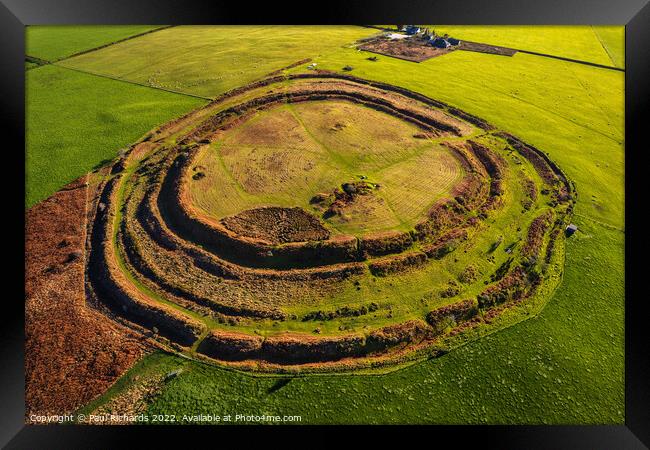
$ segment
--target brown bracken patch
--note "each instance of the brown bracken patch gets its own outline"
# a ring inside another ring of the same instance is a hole
[[[262,240],[270,244],[277,244],[291,242],[317,241],[329,238],[330,233],[316,217],[299,207],[290,208],[280,207],[263,207],[244,211],[232,216],[224,218],[220,221],[227,229],[245,237]]]
[[[31,414],[61,414],[73,411],[102,393],[139,359],[145,351],[135,335],[127,331],[87,305],[84,286],[86,208],[87,184],[84,176],[26,212],[25,291],[25,336],[26,418]]]

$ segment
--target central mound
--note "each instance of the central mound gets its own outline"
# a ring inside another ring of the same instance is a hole
[[[381,189],[350,206],[344,216],[325,218],[326,225],[332,234],[350,234],[359,236],[365,233],[412,228],[436,200],[449,193],[462,177],[463,171],[459,161],[450,151],[413,124],[388,114],[364,106],[341,100],[281,104],[251,115],[239,124],[223,132],[215,142],[200,149],[195,160],[194,173],[199,172],[205,176],[188,178],[190,200],[199,212],[211,218],[220,220],[244,210],[266,206],[299,207],[318,215],[318,211],[310,201],[315,194],[328,191],[349,181],[366,179],[381,184]]]
[[[298,207],[291,208],[273,207],[264,207],[244,211],[238,214],[222,219],[221,223],[228,229],[242,236],[261,240],[269,244],[277,244],[291,242],[316,241],[327,239],[330,234],[323,226],[317,218]]]

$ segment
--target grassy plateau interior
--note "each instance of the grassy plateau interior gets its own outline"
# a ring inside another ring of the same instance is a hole
[[[431,138],[416,138],[419,132],[415,126],[365,107],[338,101],[287,105],[263,112],[233,130],[216,143],[203,149],[196,159],[196,166],[205,173],[205,177],[191,182],[192,201],[209,215],[219,219],[250,208],[273,205],[313,209],[310,201],[316,193],[329,191],[345,183],[364,179],[380,184],[380,189],[347,210],[345,219],[336,217],[325,222],[335,232],[358,234],[371,231],[384,231],[394,229],[410,229],[438,199],[449,192],[454,183],[462,177],[463,169],[450,151]]]

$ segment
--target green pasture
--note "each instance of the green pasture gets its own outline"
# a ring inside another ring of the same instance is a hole
[[[205,103],[195,98],[173,94],[49,65],[26,71],[26,207],[30,207],[57,191],[63,186],[116,156],[119,150],[140,138],[152,128],[199,106]]]
[[[136,35],[160,28],[160,26],[136,25],[113,25],[109,26],[77,25],[39,25],[26,27],[25,35],[26,39],[26,54],[35,57],[48,61],[56,61],[70,56],[79,52],[85,51]]]
[[[438,34],[448,34],[459,39],[502,46],[599,64],[617,67],[624,67],[623,52],[624,28],[620,26],[509,26],[502,25],[488,26],[468,26],[434,25],[430,27]]]
[[[62,65],[94,73],[103,74],[152,86],[211,97],[258,79],[271,72],[306,58],[315,58],[340,47],[354,43],[357,39],[376,34],[379,30],[352,26],[182,26],[163,30],[64,61]]]

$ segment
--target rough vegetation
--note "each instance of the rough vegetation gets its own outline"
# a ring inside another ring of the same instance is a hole
[[[99,312],[88,307],[85,296],[84,280],[86,223],[86,203],[88,198],[92,199],[95,186],[89,186],[86,176],[66,186],[52,197],[30,209],[26,215],[25,268],[25,392],[26,418],[31,414],[57,414],[71,413],[105,391],[146,352],[147,344],[140,341],[139,334],[126,331]]]
[[[224,218],[221,222],[229,230],[246,237],[263,240],[270,244],[277,244],[291,242],[316,241],[327,239],[330,234],[316,218],[299,207],[293,208],[267,207],[244,211],[236,215]]]

